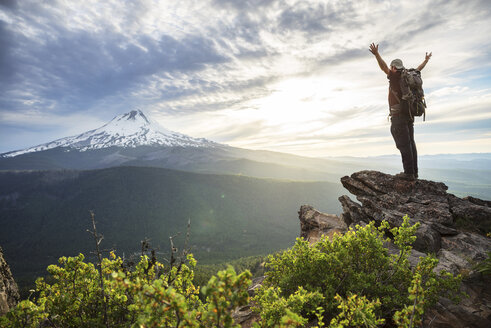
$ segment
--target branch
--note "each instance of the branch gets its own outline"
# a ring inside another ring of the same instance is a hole
[[[98,234],[95,221],[95,215],[93,211],[89,211],[91,216],[93,231],[88,231],[93,235],[95,243],[96,248],[96,252],[98,260],[98,268],[100,280],[101,295],[103,306],[103,319],[105,326],[109,328],[107,316],[107,306],[105,290],[103,273],[102,272],[102,253],[99,246],[103,239],[103,234]]]

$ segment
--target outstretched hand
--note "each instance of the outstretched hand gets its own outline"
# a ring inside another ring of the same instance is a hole
[[[373,42],[369,47],[370,47],[369,51],[374,55],[377,55],[378,53],[378,45],[379,47],[378,43],[376,46]],[[430,55],[431,57],[431,54]]]
[[[429,55],[426,51],[425,60],[427,61],[431,58],[432,54],[432,52],[429,53]]]

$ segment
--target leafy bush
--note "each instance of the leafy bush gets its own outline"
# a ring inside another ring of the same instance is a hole
[[[109,258],[104,258],[101,263],[102,277],[94,264],[85,262],[82,254],[75,257],[60,257],[59,266],[53,264],[47,268],[55,283],[47,283],[45,279],[39,278],[36,282],[36,290],[39,294],[36,301],[25,300],[18,304],[16,308],[0,319],[0,327],[38,327],[42,325],[50,327],[219,327],[234,327],[231,316],[232,311],[235,307],[247,304],[248,300],[247,288],[250,283],[250,272],[237,275],[231,266],[210,279],[202,291],[207,300],[203,303],[198,296],[198,288],[192,283],[193,271],[197,261],[189,254],[186,263],[166,269],[162,264],[151,260],[146,256],[142,256],[140,261],[133,270],[129,270],[123,266],[123,260],[112,252]]]
[[[359,226],[343,235],[335,235],[332,240],[324,236],[318,243],[311,246],[307,241],[299,238],[291,249],[277,255],[271,256],[266,266],[271,270],[266,273],[265,282],[254,298],[256,304],[255,309],[261,317],[260,327],[277,327],[288,317],[292,317],[300,325],[317,318],[319,327],[328,324],[332,327],[374,327],[386,321],[390,327],[393,323],[401,327],[409,327],[421,322],[423,311],[436,303],[439,295],[457,290],[460,282],[460,277],[455,277],[444,271],[437,275],[433,270],[438,262],[432,255],[422,258],[416,268],[411,269],[408,258],[412,249],[411,244],[416,240],[414,234],[419,225],[410,226],[408,217],[405,217],[402,226],[389,229],[388,223],[384,221],[378,229],[373,222],[364,227]],[[387,232],[394,236],[394,243],[399,249],[399,253],[391,255],[384,245],[390,240],[385,236]]]
[[[289,250],[268,257],[266,279],[254,298],[255,310],[262,317],[255,327],[300,327],[313,322],[319,327],[341,328],[346,327],[376,327],[382,325],[389,327],[414,327],[421,324],[424,311],[435,303],[440,295],[456,293],[461,279],[444,272],[437,274],[433,271],[439,261],[432,256],[424,257],[412,270],[408,260],[417,225],[409,226],[409,218],[405,217],[402,227],[390,229],[386,221],[376,228],[374,223],[351,230],[344,235],[335,235],[331,241],[326,236],[313,246],[301,239]],[[60,258],[59,265],[48,266],[49,279],[39,278],[36,282],[37,297],[34,301],[25,300],[0,320],[0,327],[194,327],[198,328],[219,327],[240,327],[233,322],[232,312],[236,307],[249,303],[247,289],[251,281],[249,271],[239,274],[230,266],[211,278],[201,290],[193,283],[196,262],[191,254],[166,267],[152,257],[142,256],[139,262],[131,269],[125,266],[122,259],[113,253],[107,258],[102,258],[99,251],[98,264],[86,263],[83,255]],[[397,254],[390,254],[384,245],[389,241],[385,234],[390,234],[399,250]],[[97,247],[101,239],[94,227],[94,235]]]

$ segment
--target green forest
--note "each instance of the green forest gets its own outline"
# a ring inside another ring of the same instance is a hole
[[[104,235],[104,245],[107,250],[115,249],[121,257],[138,259],[142,240],[148,240],[160,259],[168,256],[169,236],[175,236],[176,247],[181,247],[190,220],[190,246],[194,255],[200,264],[214,264],[250,256],[262,255],[290,247],[299,233],[298,208],[303,204],[310,204],[326,212],[337,213],[341,211],[337,197],[342,193],[340,185],[323,182],[297,182],[226,175],[199,174],[167,169],[138,167],[117,167],[108,169],[84,171],[62,171],[0,172],[0,238],[5,255],[20,286],[29,289],[36,276],[44,275],[46,267],[62,256],[74,256],[83,252],[89,260],[94,260],[89,243],[90,237],[86,231],[90,225],[89,210],[94,212],[98,227]]]

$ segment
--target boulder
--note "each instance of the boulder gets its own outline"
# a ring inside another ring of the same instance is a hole
[[[299,215],[301,230],[300,236],[311,243],[314,243],[318,241],[323,234],[331,238],[335,233],[341,234],[347,231],[348,226],[342,219],[335,215],[322,213],[316,210],[312,207],[308,205],[305,205],[300,207]]]

